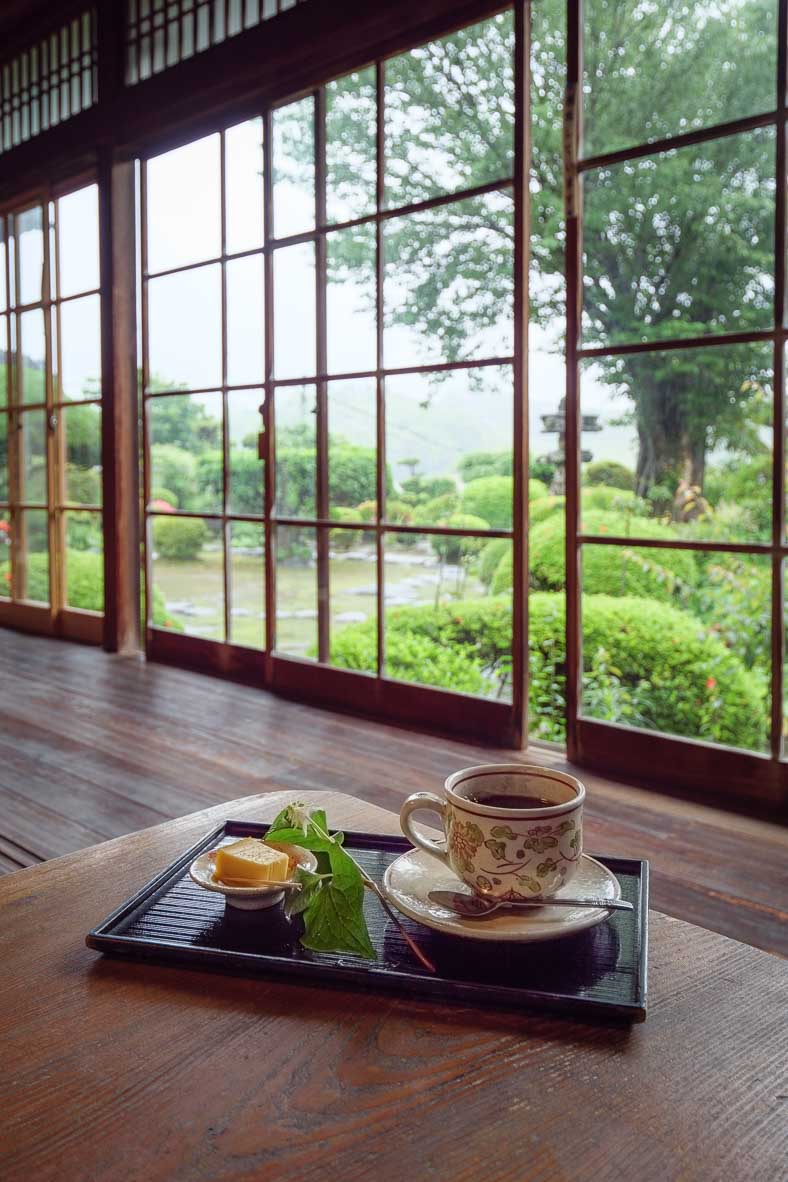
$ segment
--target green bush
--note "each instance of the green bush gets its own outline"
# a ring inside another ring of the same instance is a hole
[[[334,505],[349,507],[375,497],[377,475],[376,450],[346,443],[330,444],[328,453],[330,499]]]
[[[495,538],[486,543],[481,553],[478,568],[478,577],[485,587],[490,588],[492,584],[496,571],[504,555],[511,551],[511,541],[501,538]]]
[[[558,513],[563,514],[565,507],[565,497],[562,495],[549,495],[535,501],[531,501],[529,505],[529,522],[531,527],[548,517]]]
[[[587,485],[596,485],[607,486],[623,490],[634,491],[635,487],[635,473],[623,464],[613,461],[602,460],[589,463],[583,468],[583,482]]]
[[[771,454],[767,453],[753,458],[740,458],[719,469],[709,471],[702,491],[715,508],[720,505],[735,505],[743,515],[742,526],[735,540],[752,540],[754,534],[764,538],[770,536],[772,505],[771,492],[773,467]]]
[[[394,618],[396,613],[392,610],[387,613],[386,671],[388,676],[400,680],[420,683],[471,694],[483,694],[485,686],[484,678],[475,661],[473,653],[460,647],[448,648],[441,643],[412,629],[399,627]],[[369,620],[332,635],[331,650],[332,663],[344,668],[365,671],[374,671],[377,666],[377,640],[376,621]]]
[[[333,550],[342,552],[351,550],[357,541],[357,535],[354,531],[347,529],[332,529],[329,533],[330,544]],[[338,506],[331,509],[330,514],[332,520],[343,522],[353,522],[358,520],[358,514],[356,510],[346,507]]]
[[[173,509],[177,509],[179,505],[177,497],[174,492],[165,487],[158,487],[151,491],[151,501],[155,501],[159,500],[165,502],[170,505]]]
[[[198,503],[198,483],[197,479],[198,465],[195,456],[174,444],[164,443],[155,443],[150,448],[152,478],[158,486],[163,486],[174,493],[180,508],[189,511],[197,510],[202,507]],[[221,453],[217,451],[216,455],[220,457]]]
[[[548,497],[549,493],[548,486],[538,479],[530,478],[528,484],[528,490],[529,502],[534,502]]]
[[[632,547],[591,545],[584,547],[582,558],[583,591],[587,594],[637,595],[663,601],[670,600],[686,592],[697,581],[697,566],[694,553],[682,550],[639,550],[634,542]],[[530,534],[530,558],[532,582],[536,590],[561,590],[565,580],[565,523],[562,515],[548,518],[533,528]],[[582,514],[582,529],[589,534],[633,535],[648,538],[675,538],[670,528],[649,519],[602,511],[589,511]],[[493,582],[493,591],[504,591],[503,574],[500,568]]]
[[[457,466],[458,473],[463,481],[467,483],[478,478],[500,475],[511,476],[513,469],[513,455],[511,449],[501,452],[476,452],[466,454],[459,462]]]
[[[634,492],[608,486],[600,485],[584,488],[581,494],[581,503],[582,511],[591,510],[612,510],[624,513],[636,513],[640,516],[645,516],[649,513],[650,505],[644,500],[637,497]]]
[[[474,537],[465,537],[457,535],[431,535],[430,541],[433,549],[443,563],[458,564],[474,555],[479,553],[486,543],[484,538]],[[486,522],[480,518],[467,514],[455,514],[448,518],[446,525],[451,528],[469,531],[485,530],[488,526]]]
[[[187,561],[197,558],[208,537],[208,531],[204,521],[197,519],[170,517],[159,517],[154,520],[153,533],[154,548],[161,558],[177,561]]]
[[[501,529],[510,528],[512,524],[513,494],[513,478],[505,476],[491,476],[479,478],[470,482],[464,489],[462,497],[462,511],[466,513],[482,519],[493,529]]]
[[[458,512],[460,507],[460,498],[456,492],[448,492],[415,507],[412,512],[412,519],[414,523],[428,525],[445,524],[450,516]]]
[[[620,711],[604,715],[605,720],[644,726],[666,733],[762,750],[766,734],[766,705],[759,681],[715,634],[710,634],[695,617],[670,605],[637,598],[619,598],[601,595],[583,598],[584,695],[586,712],[594,700],[611,697],[610,688],[618,690]],[[551,593],[532,594],[529,605],[530,683],[531,706],[535,731],[545,737],[555,737],[555,703],[563,698],[565,682],[564,596]],[[593,675],[600,670],[599,653],[605,654],[604,668],[608,679],[607,694]]]

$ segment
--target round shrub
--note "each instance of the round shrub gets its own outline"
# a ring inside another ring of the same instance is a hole
[[[165,487],[156,487],[151,493],[150,501],[161,501],[170,505],[173,510],[179,507],[177,496],[169,489]]]
[[[618,702],[618,708],[602,713],[594,709],[594,717],[643,726],[666,733],[761,750],[765,740],[766,706],[757,677],[693,616],[670,605],[632,597],[590,596],[583,597],[584,696],[600,687],[590,684],[598,653],[605,653],[608,685],[619,692],[615,695],[596,695],[596,701]],[[545,735],[545,726],[554,727],[556,700],[563,700],[565,684],[565,610],[563,594],[534,593],[529,602],[529,641],[531,653],[530,702],[534,731]]]
[[[681,550],[640,550],[634,541],[632,546],[584,546],[582,558],[583,591],[587,594],[639,595],[663,601],[674,598],[696,583],[697,567],[694,553]],[[532,529],[530,536],[530,556],[532,583],[536,590],[561,590],[565,581],[565,524],[563,515],[548,518]],[[590,534],[632,535],[636,537],[671,539],[675,537],[670,528],[650,519],[602,511],[591,511],[582,513],[582,530]],[[492,588],[499,591],[505,589],[497,573]]]
[[[581,502],[582,510],[612,510],[622,512],[638,512],[641,517],[648,512],[648,503],[637,497],[634,492],[608,486],[599,485],[585,488],[581,494]]]
[[[623,490],[634,491],[635,487],[635,475],[633,471],[617,461],[601,460],[588,463],[583,470],[583,480],[585,484],[607,486]]]
[[[565,506],[565,496],[561,495],[549,495],[529,503],[529,522],[531,527],[548,517],[559,513],[563,514]]]
[[[462,512],[483,519],[492,529],[503,529],[511,527],[513,504],[513,478],[505,476],[490,476],[473,480],[465,487],[462,498]]]
[[[350,551],[357,540],[357,534],[348,529],[332,529],[329,533],[330,545],[334,551]],[[332,520],[343,522],[353,522],[358,521],[358,514],[356,510],[341,506],[331,508],[330,515]]]
[[[406,609],[401,613],[392,608],[387,614],[386,670],[388,676],[400,680],[430,685],[470,694],[484,693],[485,681],[472,652],[461,646],[448,647],[408,624],[406,613],[421,609]],[[360,624],[352,625],[331,637],[331,663],[344,668],[371,672],[377,668],[377,642],[376,621],[370,620]]]
[[[197,472],[198,464],[195,456],[174,444],[164,443],[155,443],[150,447],[151,469],[155,483],[173,491],[180,509],[191,510],[197,508],[198,490]],[[215,453],[217,469],[221,461],[221,451]],[[201,468],[205,467],[207,462],[201,458]]]
[[[460,504],[459,496],[455,493],[445,493],[416,507],[412,512],[412,520],[417,524],[430,525],[445,524],[450,516],[458,512]]]
[[[432,547],[435,552],[444,563],[459,564],[462,560],[480,552],[486,543],[484,538],[474,537],[465,537],[457,535],[432,535],[430,539]],[[446,523],[447,527],[469,531],[486,530],[487,522],[482,519],[469,514],[461,514],[450,515]]]
[[[491,586],[497,569],[504,555],[511,551],[511,542],[502,538],[496,538],[486,543],[481,553],[478,568],[478,576],[481,582],[487,587]]]
[[[529,502],[540,500],[548,497],[549,493],[548,486],[538,479],[530,478],[528,484],[528,492]]]
[[[170,517],[160,517],[155,519],[153,529],[154,548],[160,557],[175,561],[187,561],[197,558],[208,537],[207,527],[201,519]]]

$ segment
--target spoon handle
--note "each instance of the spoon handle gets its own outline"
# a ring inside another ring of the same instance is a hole
[[[466,918],[483,917],[501,908],[514,909],[524,909],[551,906],[600,908],[611,910],[632,911],[634,905],[622,899],[552,898],[541,900],[500,901],[493,899],[487,900],[481,897],[450,891],[435,890],[429,893],[430,900],[438,904],[449,908]]]

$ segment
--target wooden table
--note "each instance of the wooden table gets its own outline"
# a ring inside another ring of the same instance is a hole
[[[546,1016],[491,1012],[362,992],[336,990],[103,958],[84,947],[84,933],[157,871],[224,818],[269,820],[292,794],[277,793],[224,804],[0,879],[0,1176],[4,1182],[243,1180],[450,1180],[454,1182],[554,1182],[567,1179],[739,1180],[774,1182],[788,1177],[788,963],[746,946],[655,912],[650,937],[650,1008],[647,1023],[625,1030]],[[337,827],[399,832],[397,816],[343,794],[307,793]]]

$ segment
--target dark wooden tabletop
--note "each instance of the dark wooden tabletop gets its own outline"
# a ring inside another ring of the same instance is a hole
[[[85,932],[177,855],[226,817],[267,821],[293,794],[276,793],[227,803],[0,879],[0,1174],[5,1182],[229,1180],[325,1180],[450,1179],[454,1182],[553,1182],[566,1180],[785,1179],[788,1146],[788,963],[695,926],[653,913],[650,937],[649,1017],[645,1024],[624,1029],[537,1015],[487,1012],[471,1008],[104,958],[84,947]],[[343,794],[307,793],[337,827],[398,833],[397,816]]]

